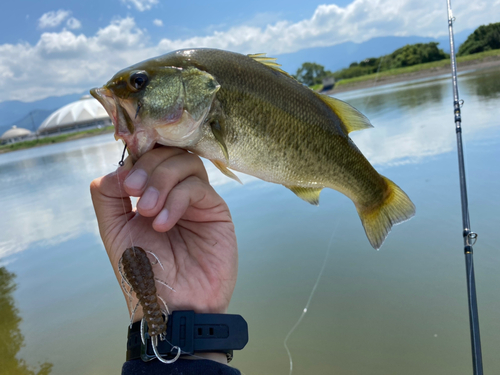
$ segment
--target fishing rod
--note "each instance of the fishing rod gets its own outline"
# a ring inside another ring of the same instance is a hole
[[[450,47],[450,54],[454,100],[454,110],[459,168],[463,228],[464,248],[466,267],[468,297],[469,315],[473,369],[473,375],[483,375],[483,370],[481,348],[477,302],[475,283],[473,259],[473,246],[477,239],[477,234],[470,229],[470,223],[465,173],[462,141],[461,112],[460,108],[463,102],[459,100],[456,62],[454,44],[453,23],[455,19],[453,16],[451,6],[451,0],[447,0],[448,10],[448,23]]]

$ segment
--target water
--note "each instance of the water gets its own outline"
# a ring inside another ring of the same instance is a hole
[[[233,364],[245,374],[289,374],[289,362],[283,341],[302,313],[325,258],[332,232],[336,229],[323,274],[303,320],[287,341],[294,361],[294,374],[454,374],[472,374],[468,319],[457,164],[450,78],[418,81],[346,93],[338,96],[366,113],[376,128],[352,134],[352,138],[377,169],[402,187],[417,205],[417,215],[410,221],[394,228],[380,251],[371,249],[351,201],[333,190],[322,192],[320,208],[308,205],[283,188],[245,176],[243,187],[223,176],[212,165],[207,165],[212,183],[230,206],[237,230],[240,256],[239,278],[229,312],[244,315],[250,326],[250,342],[242,352],[236,352]],[[8,349],[35,369],[44,363],[53,364],[51,374],[89,374],[118,373],[125,358],[125,340],[129,314],[100,240],[89,194],[90,180],[116,169],[122,150],[109,134],[104,136],[0,155],[0,228],[0,261],[10,275],[1,272],[0,286],[12,279],[18,286],[13,292],[1,288],[0,328],[3,339],[0,353]],[[480,237],[475,248],[475,262],[485,373],[500,373],[500,322],[498,318],[500,278],[499,234],[500,177],[500,69],[465,73],[459,77],[460,95],[465,101],[463,119],[471,224]],[[0,363],[8,358],[0,354]]]

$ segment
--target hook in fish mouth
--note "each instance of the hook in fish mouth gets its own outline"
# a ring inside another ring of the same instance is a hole
[[[121,139],[125,144],[134,162],[143,154],[153,148],[156,142],[156,131],[153,129],[146,129],[140,125],[139,112],[143,106],[141,102],[137,102],[137,109],[134,108],[135,118],[132,118],[131,105],[125,102],[115,95],[111,89],[106,85],[99,88],[94,88],[90,90],[91,95],[100,102],[110,117],[115,128],[115,132],[114,136],[116,140]]]
[[[131,121],[127,121],[128,115],[122,106],[120,101],[106,85],[99,88],[94,88],[90,90],[91,95],[100,102],[110,117],[115,128],[115,140],[124,139],[124,136],[128,136],[134,133],[135,129]]]

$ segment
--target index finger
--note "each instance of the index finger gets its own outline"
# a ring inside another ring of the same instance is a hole
[[[162,174],[168,175],[169,179],[180,181],[189,176],[193,175],[203,180],[208,182],[208,176],[201,160],[199,157],[183,149],[171,147],[162,147],[151,150],[140,157],[130,171],[124,183],[125,191],[132,196],[141,196],[153,175],[158,174],[156,170],[164,169]],[[164,163],[167,161],[174,161],[175,159],[184,165],[174,165],[177,163]]]

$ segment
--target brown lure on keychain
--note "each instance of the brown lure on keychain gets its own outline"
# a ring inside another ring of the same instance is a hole
[[[162,316],[162,312],[157,297],[157,293],[154,274],[151,263],[145,251],[141,247],[134,246],[126,249],[122,256],[120,261],[122,268],[123,275],[132,288],[143,309],[144,317],[147,323],[149,336],[153,337],[166,334],[166,319],[164,320]]]

